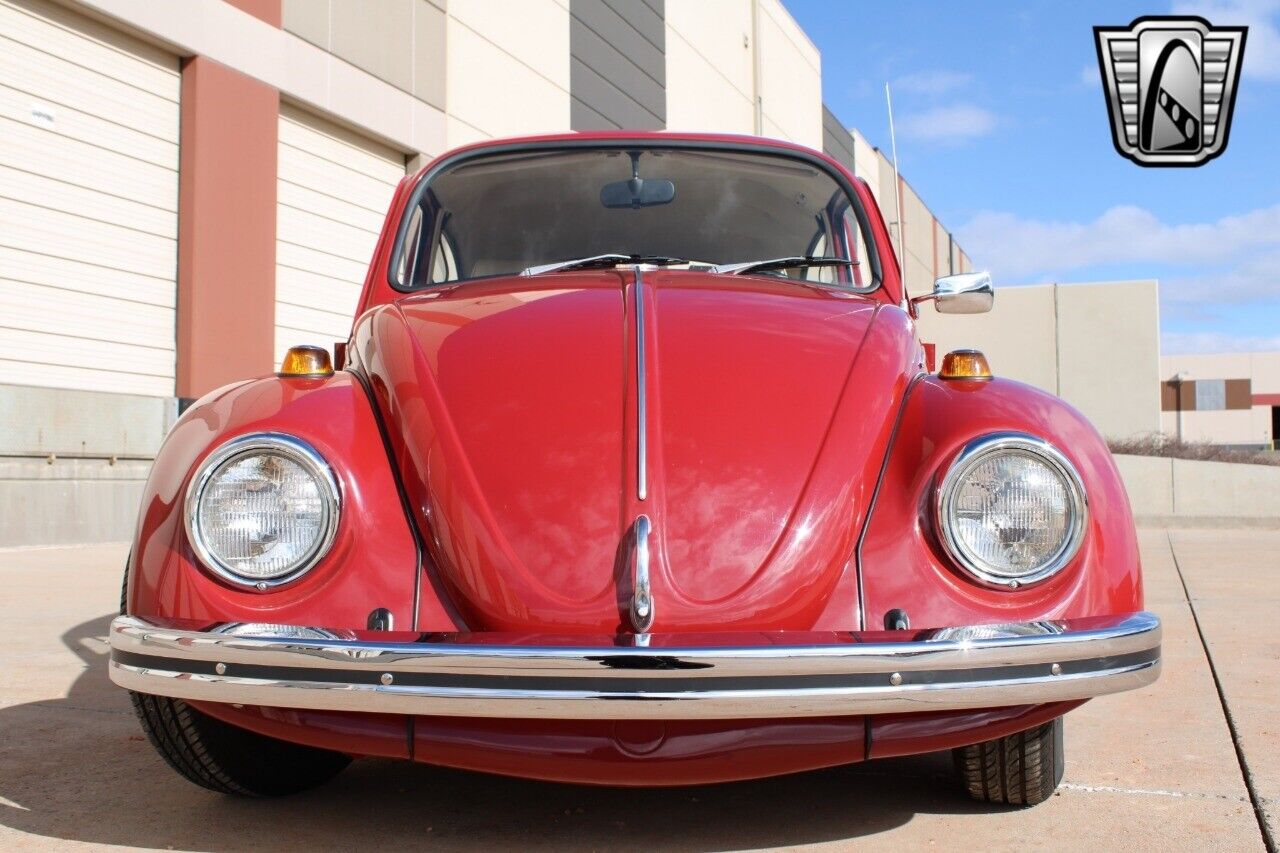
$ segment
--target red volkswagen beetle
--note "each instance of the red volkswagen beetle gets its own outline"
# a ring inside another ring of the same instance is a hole
[[[908,299],[883,220],[866,185],[829,158],[797,146],[749,138],[630,133],[557,136],[488,143],[450,152],[400,184],[372,262],[349,340],[338,347],[335,372],[324,349],[294,348],[277,375],[223,387],[195,403],[172,428],[147,483],[120,616],[111,627],[111,678],[129,691],[153,746],[183,776],[216,792],[284,795],[326,781],[356,756],[383,756],[540,779],[614,785],[676,785],[761,777],[888,756],[951,749],[968,794],[983,800],[1028,805],[1048,797],[1063,776],[1063,715],[1090,697],[1150,684],[1160,668],[1160,621],[1144,610],[1138,551],[1128,502],[1105,443],[1080,414],[1054,396],[992,375],[979,352],[951,353],[930,373],[915,328],[916,302],[959,314],[988,310],[994,297],[985,273],[943,277],[931,293]]]

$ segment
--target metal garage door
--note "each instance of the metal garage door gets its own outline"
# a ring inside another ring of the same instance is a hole
[[[159,396],[174,394],[180,74],[177,58],[50,3],[0,0],[0,253],[0,383],[100,390]]]
[[[402,154],[307,113],[282,104],[279,131],[276,321],[275,343],[277,363],[289,345],[311,342],[328,348],[333,342],[345,339],[385,214],[396,186],[405,174],[405,159]]]

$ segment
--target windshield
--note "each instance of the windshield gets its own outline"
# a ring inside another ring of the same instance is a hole
[[[447,167],[433,176],[410,216],[393,276],[402,289],[495,276],[517,274],[532,267],[609,254],[682,259],[694,267],[793,257],[841,258],[856,263],[793,267],[761,273],[866,290],[878,285],[878,260],[870,253],[865,214],[835,178],[817,164],[778,154],[685,148],[636,146],[610,149],[536,151],[478,156]]]

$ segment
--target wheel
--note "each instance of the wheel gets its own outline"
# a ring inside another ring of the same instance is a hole
[[[970,796],[977,800],[992,803],[1027,806],[1037,804],[1051,796],[1062,780],[1064,769],[1064,737],[1063,718],[1059,718],[1032,729],[976,744],[955,749],[953,753],[956,766]]]
[[[345,768],[352,759],[340,753],[294,744],[238,728],[202,713],[181,700],[129,691],[135,712],[151,744],[172,768],[195,784],[222,793],[259,797],[287,795],[320,785]],[[121,612],[126,608],[122,591]]]
[[[170,766],[193,783],[221,793],[260,797],[287,795],[318,786],[338,773],[350,763],[350,758],[343,754],[294,744],[254,733],[228,724],[197,711],[182,700],[130,691],[134,709],[150,742]]]

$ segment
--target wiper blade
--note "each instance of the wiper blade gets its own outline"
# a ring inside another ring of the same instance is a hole
[[[714,265],[709,272],[732,275],[807,267],[828,266],[858,266],[860,261],[826,256],[790,256],[781,258]]]
[[[527,267],[518,274],[522,276],[534,276],[546,273],[584,269],[613,267],[624,264],[642,264],[664,266],[677,265],[690,263],[685,259],[656,255],[607,253],[599,255]]]

